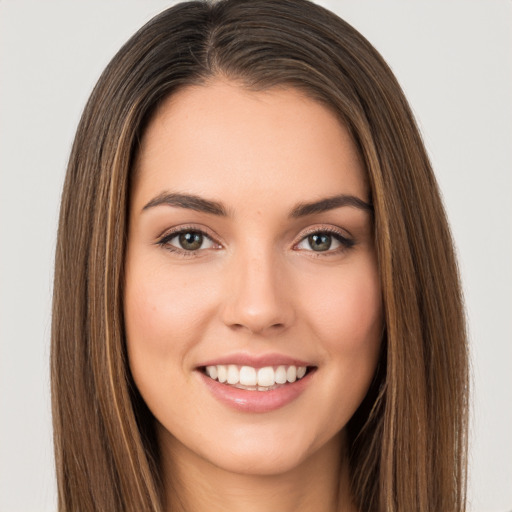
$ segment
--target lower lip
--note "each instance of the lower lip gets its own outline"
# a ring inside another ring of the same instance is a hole
[[[301,379],[294,382],[283,385],[275,389],[268,391],[262,391],[244,390],[225,384],[219,382],[210,378],[200,371],[199,373],[202,379],[205,384],[216,399],[232,408],[243,412],[254,413],[263,413],[273,411],[281,408],[298,398],[308,385],[314,372],[310,372]]]

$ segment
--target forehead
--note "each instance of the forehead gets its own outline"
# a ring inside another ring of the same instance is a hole
[[[203,86],[190,86],[181,90],[164,101],[149,124],[143,137],[137,160],[133,194],[141,201],[168,189],[199,194],[225,201],[236,200],[242,192],[249,192],[252,198],[273,198],[283,204],[287,201],[308,200],[340,193],[349,193],[368,200],[368,193],[364,169],[360,155],[347,129],[329,109],[294,88],[276,88],[256,92],[245,89],[235,84],[218,80]]]

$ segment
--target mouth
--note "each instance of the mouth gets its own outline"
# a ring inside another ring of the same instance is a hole
[[[220,364],[200,367],[199,370],[208,378],[219,383],[238,389],[250,391],[266,392],[275,390],[295,383],[314,371],[317,367],[311,366],[284,365],[257,367],[244,365],[228,364]]]
[[[314,375],[319,368],[306,360],[297,359],[284,354],[270,353],[257,355],[244,353],[237,353],[202,362],[196,369],[201,381],[212,396],[221,403],[239,412],[248,413],[266,413],[280,409],[297,400],[312,384],[316,380]]]

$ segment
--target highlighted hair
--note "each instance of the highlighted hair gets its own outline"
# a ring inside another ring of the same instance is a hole
[[[468,360],[463,306],[453,245],[436,181],[412,114],[396,79],[377,51],[356,30],[330,12],[305,0],[222,0],[218,2],[186,2],[166,10],[143,27],[118,52],[100,78],[83,112],[70,157],[62,199],[56,257],[51,358],[54,435],[60,511],[162,511],[164,507],[158,448],[150,414],[134,386],[127,364],[123,322],[123,267],[131,173],[142,133],[159,103],[179,89],[221,75],[256,91],[282,85],[295,87],[330,108],[348,128],[365,162],[375,215],[375,241],[382,284],[386,330],[378,369],[367,397],[347,426],[353,496],[360,510],[395,512],[465,511],[468,390]]]

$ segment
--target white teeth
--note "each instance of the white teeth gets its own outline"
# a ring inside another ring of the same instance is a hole
[[[284,366],[280,366],[276,369],[275,374],[275,382],[279,384],[283,384],[287,382],[286,373],[286,367]]]
[[[206,367],[206,372],[213,380],[217,379],[218,375],[218,371],[216,366],[210,366]]]
[[[240,373],[238,367],[235,365],[229,365],[227,369],[227,383],[230,384],[237,384],[239,383]]]
[[[227,370],[226,366],[222,365],[217,365],[218,379],[219,382],[221,383],[225,383],[227,380]]]
[[[205,372],[209,377],[222,383],[226,383],[234,386],[263,391],[272,388],[276,385],[282,385],[287,383],[292,383],[305,376],[307,369],[305,366],[297,367],[293,365],[287,366],[282,365],[275,367],[269,366],[257,369],[249,366],[239,366],[232,364],[228,365],[213,365],[205,367]]]
[[[287,370],[287,381],[291,383],[295,382],[297,377],[297,368],[294,366],[289,366]]]
[[[258,385],[260,386],[269,387],[274,385],[275,383],[274,371],[272,367],[263,367],[258,370],[257,375]]]
[[[255,368],[247,366],[243,366],[240,370],[239,377],[239,381],[241,385],[248,386],[254,386],[258,383],[257,374]]]

